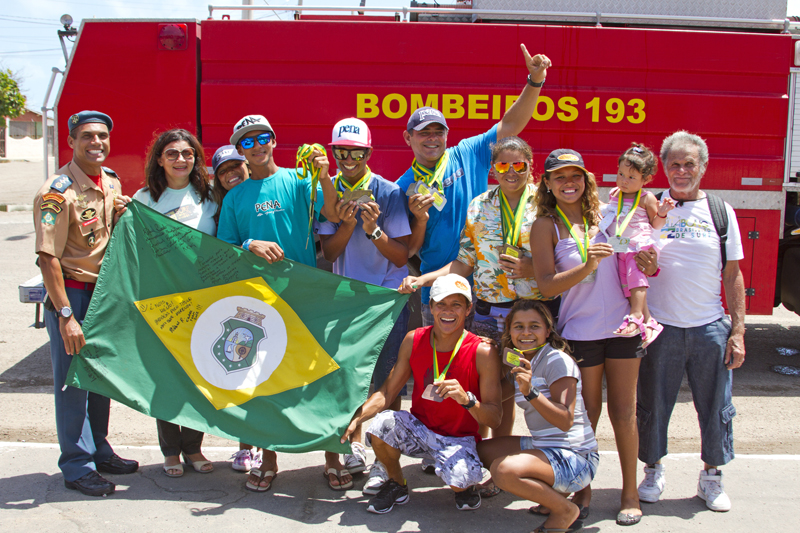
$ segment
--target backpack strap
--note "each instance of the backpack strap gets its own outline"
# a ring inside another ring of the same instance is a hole
[[[722,266],[724,272],[727,262],[726,246],[728,231],[729,221],[725,203],[720,197],[712,194],[706,193],[710,212],[712,217],[712,220],[720,240],[720,250]]]

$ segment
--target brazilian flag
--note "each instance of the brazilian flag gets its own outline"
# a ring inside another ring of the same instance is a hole
[[[288,260],[270,264],[255,255],[164,216],[134,200],[114,230],[83,327],[87,344],[73,361],[66,384],[104,395],[147,415],[234,440],[284,452],[349,451],[349,444],[341,445],[339,439],[354,413],[367,398],[372,372],[381,349],[408,297],[396,291],[356,281]]]

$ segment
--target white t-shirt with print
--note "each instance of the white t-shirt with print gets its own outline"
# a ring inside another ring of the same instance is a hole
[[[141,202],[151,208],[177,221],[185,224],[204,233],[214,236],[216,235],[216,224],[213,218],[217,209],[216,204],[210,200],[200,203],[200,196],[191,184],[182,189],[176,189],[166,188],[156,203],[152,198],[148,189],[142,188],[134,194],[133,199]]]
[[[657,276],[649,279],[650,287],[647,293],[648,306],[652,315],[661,323],[682,328],[696,327],[711,323],[724,316],[721,298],[721,267],[720,240],[713,223],[707,199],[703,198],[695,201],[686,202],[670,211],[664,227],[652,235],[660,250],[658,262],[662,272]],[[744,256],[740,232],[736,216],[732,207],[725,202],[729,223],[726,250],[728,261],[741,260]],[[669,197],[669,191],[665,191],[663,198]]]

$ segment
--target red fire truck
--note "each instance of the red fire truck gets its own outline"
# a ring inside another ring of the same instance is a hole
[[[785,16],[786,1],[744,2],[593,2],[570,0],[536,2],[538,12],[524,11],[531,3],[520,0],[477,0],[436,8],[412,2],[411,8],[322,8],[328,11],[360,10],[356,13],[319,14],[310,6],[298,7],[293,20],[238,20],[213,18],[214,6],[207,20],[83,20],[55,101],[57,167],[72,156],[67,144],[66,118],[87,107],[110,113],[115,123],[111,154],[106,163],[120,174],[126,194],[142,186],[145,153],[155,134],[176,126],[197,132],[209,156],[229,139],[233,124],[245,114],[263,114],[271,121],[277,136],[276,161],[291,168],[298,144],[329,141],[332,124],[351,115],[364,119],[372,129],[375,151],[370,167],[387,178],[396,179],[410,164],[411,154],[401,135],[413,109],[429,104],[443,111],[451,128],[449,144],[489,129],[513,102],[525,82],[526,71],[518,43],[524,43],[532,53],[546,53],[553,63],[532,121],[521,135],[535,148],[534,162],[540,171],[546,154],[559,146],[580,150],[606,192],[615,179],[617,156],[636,140],[657,149],[666,135],[683,128],[708,139],[711,161],[702,185],[735,206],[747,256],[740,264],[746,280],[748,313],[767,314],[781,302],[800,312],[800,285],[795,281],[800,252],[788,230],[798,225],[796,172],[800,170],[800,139],[795,143],[795,106],[800,49]],[[656,190],[668,186],[662,170],[651,185]],[[596,13],[597,4],[615,4],[614,12]]]

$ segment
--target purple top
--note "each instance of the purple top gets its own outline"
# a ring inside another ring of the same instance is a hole
[[[587,341],[614,338],[613,334],[630,310],[630,306],[622,291],[618,273],[616,256],[612,255],[600,261],[594,281],[580,283],[563,292],[557,327],[559,334],[568,340],[579,341]],[[582,264],[577,245],[570,235],[566,240],[561,238],[556,224],[556,230],[559,240],[554,251],[556,273],[564,272]],[[603,243],[608,241],[602,232],[598,232],[589,243]]]

